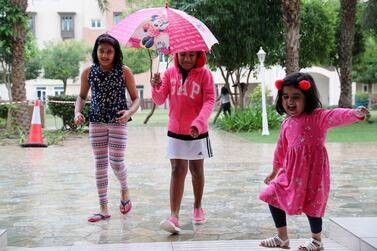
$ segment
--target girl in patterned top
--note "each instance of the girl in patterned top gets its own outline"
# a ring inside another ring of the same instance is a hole
[[[328,156],[325,145],[326,133],[329,128],[353,123],[364,119],[368,112],[364,106],[356,109],[349,109],[339,108],[330,110],[321,108],[321,104],[316,86],[312,77],[308,74],[298,72],[288,75],[282,80],[277,80],[275,84],[278,90],[278,95],[276,101],[276,109],[279,114],[287,114],[287,118],[283,121],[280,134],[274,156],[272,172],[263,181],[269,186],[261,192],[260,199],[268,203],[277,231],[277,235],[259,242],[261,246],[272,247],[289,248],[289,243],[286,219],[286,214],[295,215],[303,213],[307,215],[313,238],[300,246],[298,250],[314,251],[324,249],[321,240],[322,222],[330,190],[330,173]]]
[[[96,40],[92,53],[93,65],[84,69],[81,75],[81,82],[80,93],[76,101],[74,121],[76,125],[81,125],[85,122],[85,118],[82,113],[83,108],[90,88],[91,92],[91,101],[89,119],[89,135],[90,141],[94,155],[96,170],[96,183],[100,207],[100,212],[88,218],[88,222],[95,222],[110,218],[107,195],[108,179],[107,171],[109,162],[116,176],[120,183],[121,190],[120,201],[120,212],[125,215],[131,210],[132,204],[129,198],[129,194],[127,180],[127,170],[125,164],[125,151],[127,143],[128,130],[127,123],[132,115],[136,112],[139,106],[140,102],[136,88],[134,77],[130,69],[123,64],[123,57],[119,43],[116,39],[107,34],[102,34]],[[131,106],[127,109],[126,92],[126,87],[132,102]]]

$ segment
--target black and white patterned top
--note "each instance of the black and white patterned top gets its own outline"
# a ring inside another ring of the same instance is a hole
[[[126,87],[123,76],[123,71],[121,67],[115,68],[109,71],[102,71],[98,65],[94,64],[91,67],[88,79],[88,82],[91,89],[91,102],[89,118],[89,122],[116,123],[116,114],[118,111],[127,109],[126,93],[125,89]]]

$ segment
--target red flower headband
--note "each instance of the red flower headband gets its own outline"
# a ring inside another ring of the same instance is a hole
[[[310,81],[306,80],[301,80],[298,85],[298,87],[302,90],[307,90],[311,88],[311,84]],[[278,80],[276,80],[275,83],[276,88],[279,90],[281,89],[284,83],[284,81],[280,79]]]

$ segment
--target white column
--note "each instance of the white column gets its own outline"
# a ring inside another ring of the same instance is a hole
[[[268,122],[267,112],[266,105],[265,85],[264,74],[264,64],[262,61],[260,64],[260,75],[261,83],[262,107],[262,135],[269,135]]]

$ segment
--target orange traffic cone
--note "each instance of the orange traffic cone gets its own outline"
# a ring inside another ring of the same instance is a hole
[[[39,106],[40,101],[35,99],[35,103],[32,117],[30,130],[27,143],[20,146],[25,147],[47,147],[47,145],[43,143],[42,132],[42,128],[40,114],[40,104]]]

